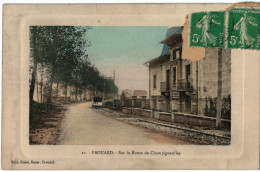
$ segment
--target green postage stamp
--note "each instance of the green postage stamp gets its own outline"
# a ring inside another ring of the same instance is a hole
[[[190,46],[205,47],[212,47],[223,48],[224,36],[225,12],[223,11],[219,12],[206,12],[194,13],[191,15],[190,36]]]
[[[260,48],[260,9],[246,8],[237,8],[231,10],[227,12],[222,11],[216,12],[207,12],[193,13],[191,14],[190,29],[190,33],[189,46],[205,47],[226,48],[258,49]]]
[[[260,47],[260,9],[233,9],[228,12],[228,33],[227,37],[228,39],[227,44],[227,48],[234,48],[255,49],[259,49]]]

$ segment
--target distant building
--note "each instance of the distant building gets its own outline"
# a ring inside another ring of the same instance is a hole
[[[133,95],[137,97],[137,98],[141,98],[143,96],[147,96],[147,91],[145,90],[134,90],[134,91]]]
[[[145,63],[149,68],[149,84],[150,106],[153,110],[173,112],[171,111],[179,112],[203,115],[212,116],[216,116],[216,102],[218,83],[218,48],[206,48],[206,57],[196,62],[191,61],[186,59],[182,59],[182,33],[183,27],[173,27],[168,30],[166,37],[162,42],[164,45],[161,55]],[[223,49],[222,64],[222,115],[226,116],[230,119],[231,103],[230,97],[231,91],[231,51],[228,49]]]

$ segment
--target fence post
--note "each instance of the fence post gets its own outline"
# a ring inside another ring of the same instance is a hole
[[[137,97],[136,96],[132,96],[132,114],[134,111],[134,109],[136,105],[136,99]]]
[[[151,105],[151,111],[152,109],[151,113],[151,117],[154,118],[155,118],[157,107],[157,100],[156,96],[152,96],[150,97]]]
[[[141,108],[144,109],[145,109],[146,103],[146,96],[142,96],[142,101]]]
[[[125,99],[122,99],[122,100],[121,104],[123,108],[125,105]]]
[[[174,122],[174,118],[175,112],[171,112],[172,122]]]

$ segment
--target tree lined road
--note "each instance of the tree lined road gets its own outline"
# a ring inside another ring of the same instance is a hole
[[[141,128],[135,127],[105,116],[97,112],[91,108],[91,102],[76,104],[72,105],[68,105],[68,109],[62,122],[61,130],[61,134],[58,140],[58,144],[63,145],[149,145],[172,144],[188,144],[190,143],[181,140],[165,136],[161,134],[145,130]]]

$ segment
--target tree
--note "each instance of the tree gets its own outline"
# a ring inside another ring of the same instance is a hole
[[[38,60],[37,57],[38,53],[37,55],[37,28],[33,27],[31,28],[30,29],[30,54],[33,58],[31,59],[33,59],[33,63],[32,74],[29,93],[29,98],[30,112],[31,114],[32,109],[33,97],[35,86],[35,82],[37,67],[37,63],[38,65],[37,60]]]
[[[86,98],[86,89],[94,89],[101,91],[106,90],[106,93],[114,93],[118,90],[113,81],[101,75],[97,68],[93,65],[91,63],[88,57],[87,51],[87,47],[91,46],[91,44],[88,40],[86,35],[88,30],[93,29],[90,27],[68,26],[32,26],[30,29],[30,56],[32,60],[31,68],[32,70],[32,76],[30,82],[30,108],[32,104],[35,82],[37,74],[37,67],[40,66],[41,89],[41,102],[43,102],[43,95],[47,97],[47,102],[51,104],[53,92],[52,87],[53,83],[57,83],[56,98],[61,84],[65,90],[64,94],[67,98],[67,89],[69,85],[75,87],[75,98],[77,101],[79,93],[81,100],[81,96],[84,92],[84,101]],[[48,86],[48,89],[43,88],[42,88],[44,79]],[[46,90],[42,93],[43,89]]]

